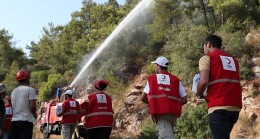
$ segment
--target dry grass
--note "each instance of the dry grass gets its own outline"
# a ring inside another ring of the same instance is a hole
[[[250,117],[243,112],[241,112],[237,123],[235,125],[231,133],[231,138],[233,139],[237,139],[237,138],[241,139],[245,138],[243,139],[254,138],[259,138],[260,136],[260,123],[256,121],[252,121]]]

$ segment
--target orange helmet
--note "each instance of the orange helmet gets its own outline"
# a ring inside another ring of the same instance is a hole
[[[27,79],[29,75],[27,71],[25,70],[20,70],[16,75],[16,80],[19,81]]]
[[[97,80],[94,84],[95,88],[101,90],[105,90],[105,89],[109,83],[108,81],[104,80]]]

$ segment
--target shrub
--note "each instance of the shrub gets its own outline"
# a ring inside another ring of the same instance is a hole
[[[207,113],[207,109],[205,105],[198,105],[197,107],[193,107],[189,106],[184,107],[183,112],[180,118],[178,119],[177,124],[174,131],[176,139],[177,138],[210,138],[210,131],[208,127],[207,118],[208,114]]]
[[[141,128],[141,132],[139,136],[138,135],[138,139],[156,139],[158,138],[156,126],[153,122],[149,116],[144,122]]]

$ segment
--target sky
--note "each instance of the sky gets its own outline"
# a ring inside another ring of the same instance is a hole
[[[43,31],[42,32],[43,27],[48,27],[48,23],[52,23],[56,26],[57,25],[64,25],[68,23],[71,19],[71,14],[76,11],[80,11],[82,4],[82,0],[0,0],[0,29],[4,29],[8,30],[9,34],[13,36],[12,42],[16,42],[15,47],[22,48],[24,52],[28,55],[30,50],[25,49],[26,45],[30,45],[30,42],[33,41],[37,43],[40,39],[42,35]],[[107,0],[93,0],[98,3],[102,3],[107,2]],[[124,1],[120,0],[119,3],[120,4]]]

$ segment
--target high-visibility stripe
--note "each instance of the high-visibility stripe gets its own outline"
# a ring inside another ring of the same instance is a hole
[[[63,114],[63,115],[76,114],[77,114],[77,111],[76,110],[72,110],[70,111]]]
[[[9,119],[13,119],[11,118],[6,118],[6,120]]]
[[[213,81],[212,81],[207,84],[207,85],[211,85],[216,83],[227,82],[240,83],[240,81],[239,80],[227,79],[218,79]]]
[[[89,117],[99,115],[113,115],[113,112],[94,112],[86,115],[88,116],[86,117]]]
[[[166,94],[161,94],[163,95],[150,95],[150,98],[159,98],[166,97],[167,96],[167,98],[179,101],[181,101],[181,99],[173,96],[168,96]]]

